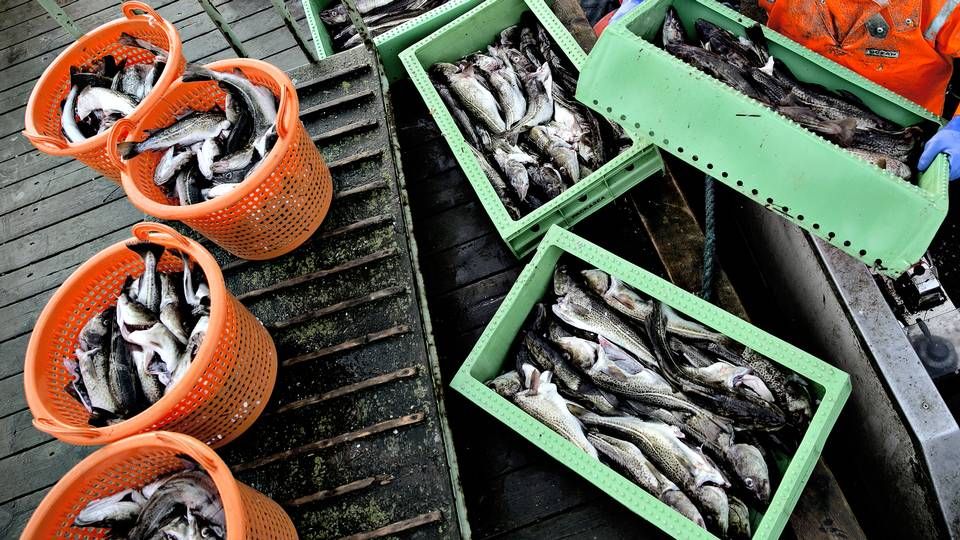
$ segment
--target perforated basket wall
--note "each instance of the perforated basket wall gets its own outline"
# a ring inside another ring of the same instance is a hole
[[[194,439],[174,433],[161,432],[137,436],[105,447],[84,459],[51,489],[31,518],[23,534],[24,539],[72,538],[80,540],[109,538],[109,529],[76,527],[72,524],[80,511],[91,501],[130,488],[141,488],[161,476],[184,469],[184,463],[179,456],[186,455],[198,462],[202,470],[208,473],[216,485],[224,506],[227,536],[231,539],[260,540],[290,540],[298,538],[291,520],[279,505],[259,492],[235,480],[226,465],[211,451]]]
[[[899,275],[923,255],[947,213],[947,160],[941,156],[913,185],[846,151],[654,45],[668,7],[675,7],[689,36],[696,35],[692,24],[701,17],[742,36],[752,21],[712,0],[649,0],[604,31],[582,70],[577,98],[637,134],[649,137],[655,144],[840,249],[891,276]],[[800,80],[855,94],[874,112],[904,126],[923,122],[933,127],[941,120],[931,113],[773,31],[763,28],[771,54],[788,66]]]
[[[183,269],[181,259],[171,249],[184,253],[202,267],[211,291],[211,311],[208,331],[190,368],[182,379],[159,401],[132,418],[111,426],[93,428],[88,425],[89,413],[64,389],[72,379],[62,361],[74,358],[80,331],[90,318],[115,304],[127,276],[139,277],[143,271],[142,259],[122,242],[105,249],[75,271],[44,308],[32,335],[27,352],[24,381],[28,402],[39,429],[73,444],[102,444],[142,432],[164,430],[188,434],[212,446],[220,446],[242,434],[256,419],[265,407],[276,381],[277,353],[271,337],[259,321],[225,289],[220,271],[211,255],[198,244],[180,237],[178,241],[151,236],[152,241],[168,247],[158,264],[161,271],[177,272]],[[151,228],[164,227],[150,223]]]
[[[586,61],[586,55],[545,3],[540,0],[488,0],[402,53],[401,59],[464,172],[499,233],[516,256],[522,257],[532,251],[551,224],[569,228],[640,182],[662,170],[662,162],[654,146],[643,137],[633,137],[633,144],[623,152],[549,202],[518,220],[513,220],[495,192],[460,130],[430,81],[427,70],[437,62],[452,62],[472,52],[485,49],[505,28],[518,23],[525,12],[532,11],[576,69]]]
[[[617,277],[642,292],[669,305],[690,319],[698,321],[760,353],[811,381],[821,400],[796,452],[783,471],[782,477],[766,512],[754,517],[754,539],[774,539],[779,537],[816,462],[825,442],[851,390],[851,383],[847,374],[656,276],[631,264],[572,233],[552,227],[506,297],[451,383],[451,387],[640,516],[676,538],[713,538],[709,533],[571,443],[483,384],[514,363],[507,356],[513,342],[533,307],[551,287],[554,268],[562,255],[568,254]]]
[[[25,134],[39,150],[50,154],[73,157],[108,178],[119,183],[120,165],[107,150],[107,141],[113,128],[79,143],[70,144],[62,134],[60,105],[69,92],[70,67],[87,68],[107,55],[113,55],[117,61],[126,60],[127,65],[138,64],[153,59],[153,54],[140,48],[122,45],[116,42],[123,32],[155,44],[170,52],[169,61],[156,85],[127,118],[136,121],[144,116],[173,82],[182,75],[185,64],[178,34],[171,24],[154,14],[133,16],[108,23],[89,32],[61,53],[45,70],[32,92],[27,105],[25,120]]]
[[[279,97],[283,86],[287,87],[285,99],[290,100],[289,108],[280,107],[277,121],[287,121],[291,126],[290,132],[280,137],[270,154],[247,177],[235,191],[215,199],[188,206],[179,206],[169,200],[153,181],[154,170],[161,157],[161,152],[145,152],[126,162],[122,175],[123,184],[131,203],[149,215],[162,219],[179,220],[238,257],[259,260],[274,258],[293,250],[309,238],[325,218],[332,200],[333,186],[329,168],[299,119],[296,92],[288,78],[276,68],[262,62],[246,59],[218,61],[207,68],[228,71],[238,68],[252,81],[271,89]],[[146,136],[145,130],[165,127],[173,123],[177,114],[191,109],[205,111],[216,105],[223,106],[226,94],[212,81],[184,83],[178,80],[127,138],[142,141]]]

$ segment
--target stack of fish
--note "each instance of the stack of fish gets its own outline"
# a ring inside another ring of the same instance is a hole
[[[258,166],[271,150],[276,141],[277,101],[270,89],[252,82],[238,70],[233,73],[215,71],[188,64],[183,77],[184,81],[217,81],[226,94],[224,107],[202,112],[188,110],[179,115],[172,125],[152,132],[142,142],[128,141],[118,144],[118,151],[125,160],[145,152],[163,152],[154,171],[154,183],[162,188],[170,199],[180,205],[193,204],[216,198],[232,191]]]
[[[592,456],[605,460],[633,482],[702,527],[724,538],[750,538],[749,509],[764,511],[771,497],[770,461],[775,453],[789,455],[792,442],[805,430],[814,409],[805,381],[751,350],[739,349],[725,336],[677,314],[667,305],[645,298],[613,276],[596,269],[582,271],[580,280],[563,265],[557,267],[553,280],[555,299],[550,306],[538,303],[515,348],[516,366],[486,384]]]
[[[799,81],[784,64],[769,53],[759,24],[747,30],[748,38],[742,38],[706,20],[698,19],[695,23],[699,44],[690,44],[676,12],[671,8],[667,13],[662,30],[663,45],[666,51],[782,114],[805,128],[826,138],[861,158],[898,177],[909,180],[915,175],[908,163],[915,163],[924,131],[916,126],[903,128],[873,113],[855,95],[845,92],[833,92],[823,87]]]
[[[61,105],[61,122],[63,134],[69,142],[74,143],[85,140],[107,130],[118,120],[130,114],[152,89],[165,69],[168,52],[146,41],[138,39],[128,34],[122,34],[117,43],[130,47],[141,48],[153,54],[153,59],[141,63],[128,65],[125,59],[119,62],[111,55],[106,55],[90,67],[71,67],[70,88],[66,98]]]
[[[179,472],[166,475],[138,489],[126,489],[105,497],[91,501],[79,513],[73,522],[76,527],[91,527],[108,529],[107,538],[133,540],[177,540],[226,539],[224,509],[217,488],[208,474],[198,469],[195,463],[185,457],[181,457],[187,468]]]
[[[450,0],[357,0],[356,6],[369,32],[371,37],[376,37],[443,4]],[[331,3],[330,7],[320,12],[319,16],[333,37],[333,44],[336,50],[340,51],[354,47],[360,43],[361,37],[348,15],[345,4],[338,0]]]
[[[629,144],[617,127],[598,117],[574,99],[578,75],[562,52],[558,53],[548,33],[529,12],[521,25],[507,28],[487,50],[470,55],[455,64],[439,63],[431,68],[431,79],[436,89],[480,163],[491,184],[512,218],[517,219],[541,206],[596,170],[620,151],[620,144]]]
[[[183,262],[183,273],[166,273],[158,270],[158,264],[165,247],[148,242],[141,242],[127,246],[143,258],[144,272],[139,278],[128,277],[115,305],[93,316],[80,332],[75,359],[65,359],[64,364],[72,379],[65,389],[90,412],[89,423],[96,427],[112,424],[134,416],[162,398],[183,377],[196,355],[208,329],[210,301],[209,289],[202,272],[184,254],[178,254]]]

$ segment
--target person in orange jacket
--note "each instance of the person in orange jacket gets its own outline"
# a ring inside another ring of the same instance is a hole
[[[921,105],[936,114],[942,115],[947,87],[953,72],[953,62],[960,54],[960,0],[758,0],[758,5],[768,13],[767,25],[812,50]],[[952,120],[927,142],[918,164],[919,170],[926,170],[939,152],[950,156],[950,180],[960,179],[960,115]],[[607,26],[644,1],[624,0],[619,9],[605,17],[594,27],[598,34]]]

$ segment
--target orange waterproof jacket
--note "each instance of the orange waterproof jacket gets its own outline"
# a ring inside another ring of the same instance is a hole
[[[936,114],[942,114],[946,89],[952,74],[953,60],[960,52],[960,0],[758,0],[760,6],[769,13],[768,26],[813,50],[855,71],[881,85],[920,104]]]

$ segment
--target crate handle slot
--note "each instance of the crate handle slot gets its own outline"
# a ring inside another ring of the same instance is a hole
[[[127,118],[121,118],[115,122],[109,133],[106,146],[106,150],[112,160],[119,165],[122,170],[126,167],[125,162],[119,154],[117,147],[120,142],[130,135],[134,127],[134,121]]]
[[[281,85],[280,90],[280,102],[277,113],[277,132],[279,137],[284,138],[291,132],[294,126],[290,125],[292,122],[288,117],[287,110],[290,106],[289,104],[290,100],[287,95],[287,89],[286,85]]]

